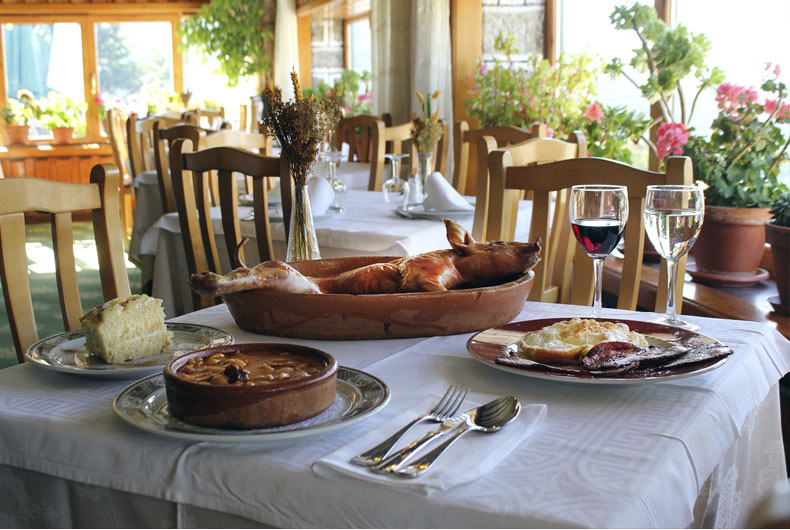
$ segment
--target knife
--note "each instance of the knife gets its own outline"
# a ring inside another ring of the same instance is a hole
[[[418,440],[391,455],[377,464],[369,468],[376,473],[384,474],[389,473],[431,441],[452,431],[461,425],[465,425],[468,417],[465,413],[453,417],[443,422],[437,430],[429,432]]]

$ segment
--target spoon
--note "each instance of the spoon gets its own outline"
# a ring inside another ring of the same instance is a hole
[[[443,443],[421,458],[411,463],[389,472],[407,478],[414,478],[427,471],[443,452],[461,436],[466,432],[475,431],[486,433],[493,433],[498,431],[517,417],[521,408],[518,399],[512,396],[504,396],[469,411],[465,413],[465,421],[460,428]]]

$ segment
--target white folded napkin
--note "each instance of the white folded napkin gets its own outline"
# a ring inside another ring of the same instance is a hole
[[[328,181],[321,177],[311,177],[307,182],[311,211],[314,216],[323,214],[328,210],[334,199],[334,191]],[[279,189],[276,191],[279,193]]]
[[[367,468],[349,463],[352,457],[375,446],[415,418],[429,410],[438,402],[440,396],[428,396],[394,418],[383,427],[371,430],[367,435],[314,462],[312,469],[319,476],[330,479],[345,476],[421,495],[427,495],[478,479],[497,466],[541,424],[547,414],[547,406],[543,404],[522,405],[522,409],[518,417],[500,431],[495,433],[468,432],[464,434],[445,451],[427,472],[415,478],[405,478],[374,473]],[[427,432],[439,428],[439,423],[425,422],[414,427],[396,446],[396,450],[418,439]],[[438,439],[411,459],[419,458],[442,442],[444,437]],[[469,410],[480,405],[465,401],[462,410]]]
[[[459,211],[471,211],[475,208],[457,191],[453,187],[439,172],[432,172],[426,179],[424,189],[426,197],[423,202],[423,206],[426,211],[432,210],[440,212]]]

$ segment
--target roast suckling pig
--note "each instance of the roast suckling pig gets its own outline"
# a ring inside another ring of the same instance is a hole
[[[198,294],[216,296],[245,290],[262,289],[293,293],[320,294],[379,294],[451,290],[496,284],[524,273],[531,269],[539,260],[540,242],[529,243],[509,242],[477,242],[462,226],[445,218],[448,240],[452,248],[365,266],[328,277],[307,277],[282,261],[267,261],[252,268],[240,267],[225,275],[203,272],[191,276],[190,285]]]

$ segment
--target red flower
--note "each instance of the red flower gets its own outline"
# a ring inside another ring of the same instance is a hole
[[[594,102],[589,105],[585,111],[585,117],[590,120],[601,124],[604,113],[601,106],[598,102]]]
[[[682,123],[665,123],[660,124],[657,134],[658,138],[656,143],[657,155],[662,160],[670,154],[683,155],[683,147],[688,141],[690,133]]]

